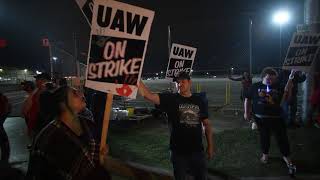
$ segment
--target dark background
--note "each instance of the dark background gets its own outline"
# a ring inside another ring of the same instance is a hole
[[[287,8],[291,13],[291,21],[282,27],[282,53],[284,58],[292,35],[296,29],[296,25],[303,23],[303,0],[233,0],[223,1],[201,0],[196,1],[186,0],[163,0],[159,1],[151,0],[121,0],[124,2],[156,11],[151,31],[143,72],[147,73],[165,71],[168,63],[168,24],[171,28],[172,42],[192,46],[198,48],[193,70],[205,70],[226,69],[233,67],[247,70],[249,66],[249,16],[253,21],[253,65],[255,72],[266,66],[278,66],[282,63],[279,59],[279,26],[272,23],[272,13],[279,8]],[[86,64],[86,55],[89,44],[90,29],[82,13],[74,0],[0,0],[0,39],[7,40],[7,48],[0,48],[0,66],[48,70],[49,64],[48,49],[41,46],[41,39],[46,36],[59,47],[73,53],[74,45],[73,36],[76,32],[79,42],[78,56],[82,62]],[[54,55],[59,56],[59,52]]]

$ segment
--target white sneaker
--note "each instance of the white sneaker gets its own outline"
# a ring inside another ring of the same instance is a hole
[[[251,129],[254,130],[258,129],[256,122],[252,122]]]
[[[262,155],[262,158],[261,156],[260,160],[262,164],[267,164],[268,162],[268,156],[264,155]]]
[[[295,177],[296,171],[296,166],[293,164],[291,163],[287,165],[288,167],[288,172],[289,176],[294,177]]]

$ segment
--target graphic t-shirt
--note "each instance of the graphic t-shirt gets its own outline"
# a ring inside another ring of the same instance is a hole
[[[171,131],[170,138],[170,149],[175,152],[187,154],[187,153],[198,152],[203,151],[202,136],[202,120],[208,118],[208,112],[204,102],[200,96],[193,95],[190,97],[184,97],[177,93],[175,94],[166,94],[162,93],[164,94],[159,94],[160,98],[160,109],[167,113]]]
[[[264,116],[279,116],[279,118],[282,112],[282,110],[281,105],[280,105],[283,94],[283,88],[282,88],[277,84],[268,86],[263,84],[262,82],[257,82],[259,83],[254,83],[249,90],[245,95],[245,97],[252,100],[253,101],[252,108],[254,114],[256,114]]]

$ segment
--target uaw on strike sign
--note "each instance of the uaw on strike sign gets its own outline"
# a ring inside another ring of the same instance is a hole
[[[320,41],[320,34],[310,33],[295,33],[291,41],[290,46],[288,50],[286,58],[283,65],[283,69],[294,69],[308,72],[314,60],[317,56],[317,53],[319,53]]]
[[[178,44],[174,43],[173,42],[171,49],[170,57],[169,60],[166,74],[166,78],[173,78],[178,76],[179,72],[184,71],[190,73],[192,68],[196,53],[197,49],[196,48]]]
[[[135,98],[138,90],[137,84],[140,80],[150,30],[154,15],[154,12],[146,9],[110,0],[95,0],[94,3],[92,18],[91,37],[88,62],[87,63],[86,86],[87,87],[100,91],[130,98]]]

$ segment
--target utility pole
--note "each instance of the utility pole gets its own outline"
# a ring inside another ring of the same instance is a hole
[[[314,33],[319,33],[320,31],[320,1],[318,0],[305,0],[304,5],[304,25],[306,30],[307,28],[307,32]],[[306,123],[308,116],[308,112],[310,108],[309,99],[311,91],[312,81],[313,75],[315,72],[320,70],[319,65],[320,67],[319,59],[320,61],[320,57],[319,52],[316,58],[313,62],[310,72],[307,74],[307,78],[305,82],[303,84],[303,89],[302,87],[303,93],[302,116],[302,118]]]
[[[74,59],[76,67],[76,74],[77,78],[80,78],[80,65],[78,59],[78,54],[77,39],[77,35],[78,34],[74,33]]]
[[[52,44],[49,40],[49,47],[48,45],[49,51],[50,65],[50,71],[51,79],[53,79],[53,64],[52,49]]]
[[[250,73],[250,76],[252,76],[252,20],[253,19],[249,18],[249,57],[250,71],[249,69]]]

